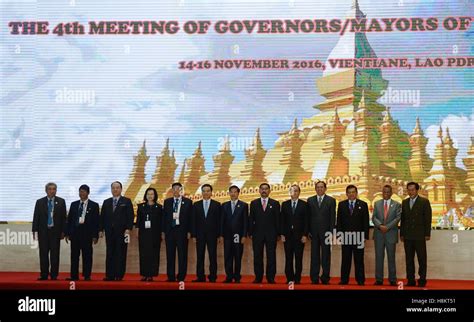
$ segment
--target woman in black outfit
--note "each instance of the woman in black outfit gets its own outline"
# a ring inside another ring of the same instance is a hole
[[[144,198],[145,202],[138,205],[137,218],[136,225],[138,229],[139,253],[140,273],[143,277],[140,281],[153,281],[153,276],[158,276],[159,269],[160,251],[161,244],[162,222],[163,212],[162,205],[157,202],[158,196],[156,190],[153,188],[148,188],[145,192]]]

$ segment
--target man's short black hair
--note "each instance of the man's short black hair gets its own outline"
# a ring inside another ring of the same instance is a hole
[[[174,182],[171,186],[171,187],[173,190],[175,186],[181,187],[182,189],[182,184],[179,182]]]
[[[409,186],[414,185],[416,190],[418,191],[420,187],[418,183],[414,182],[411,182],[407,183],[407,190]]]
[[[261,187],[266,185],[268,188],[269,189],[270,189],[270,185],[267,183],[261,183],[259,187],[259,188],[263,188]]]
[[[239,194],[240,192],[240,188],[239,187],[235,185],[231,185],[228,190],[230,193],[232,189],[236,189]]]
[[[88,185],[84,184],[79,187],[79,191],[82,190],[86,191],[89,195],[90,191],[90,189]]]
[[[327,187],[326,182],[324,181],[317,181],[315,184],[315,189],[319,183],[322,183],[326,189]]]
[[[121,189],[122,189],[122,183],[119,181],[115,181],[111,183],[111,187],[112,187],[114,183],[118,183],[119,184]]]
[[[203,184],[201,187],[201,192],[203,188],[208,187],[209,187],[212,193],[213,189],[212,185],[205,183],[207,184]]]
[[[351,184],[352,185],[348,185],[346,188],[346,193],[348,193],[349,189],[353,189],[351,188],[355,189],[356,192],[358,192],[357,187],[356,186]]]
[[[390,185],[387,184],[382,187],[384,188],[389,188],[392,192],[393,189],[391,185]]]

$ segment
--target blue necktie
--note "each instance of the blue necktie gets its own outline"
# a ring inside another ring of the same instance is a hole
[[[209,207],[209,201],[207,200],[204,201],[204,206],[205,218],[207,218],[208,211]]]
[[[53,203],[52,199],[49,199],[48,202],[48,227],[52,226],[53,224],[52,212],[53,210]]]
[[[79,224],[79,218],[82,216],[84,203],[82,202],[81,201],[79,208],[79,216],[77,218],[76,226],[80,225]]]
[[[350,201],[349,204],[349,208],[351,216],[353,214],[354,204],[353,206],[353,201]]]
[[[179,199],[175,199],[173,207],[173,213],[176,213],[178,209],[179,203]],[[173,219],[172,223],[172,227],[175,227],[176,225],[176,219]]]
[[[117,197],[116,199],[115,197],[113,200],[113,211],[115,211],[118,201]]]

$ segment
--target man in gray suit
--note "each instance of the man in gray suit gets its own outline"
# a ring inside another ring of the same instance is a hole
[[[396,248],[396,244],[398,241],[398,224],[401,218],[401,213],[402,211],[401,204],[391,199],[392,193],[392,187],[389,185],[385,185],[382,192],[383,199],[375,202],[372,220],[375,226],[374,233],[376,272],[376,278],[375,285],[383,285],[384,261],[385,250],[387,251],[388,263],[389,281],[391,286],[396,286],[397,284],[395,256]]]
[[[336,223],[336,202],[334,198],[325,194],[326,190],[326,183],[323,181],[318,181],[315,186],[316,195],[308,198],[307,202],[310,208],[309,229],[309,233],[311,240],[311,253],[310,276],[312,284],[319,284],[319,279],[324,284],[329,284],[330,277],[331,245],[326,242],[327,238],[326,233],[333,233]],[[322,267],[322,274],[320,277],[319,274]]]

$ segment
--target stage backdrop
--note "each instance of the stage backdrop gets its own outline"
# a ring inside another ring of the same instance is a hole
[[[472,67],[473,27],[462,28],[462,17],[469,16],[473,8],[468,1],[349,0],[227,1],[135,1],[131,4],[119,1],[70,0],[66,1],[1,1],[1,36],[0,221],[30,221],[35,200],[43,196],[45,183],[51,181],[58,183],[58,195],[64,197],[68,204],[77,198],[78,187],[85,183],[91,187],[91,199],[100,202],[110,196],[110,183],[115,180],[123,181],[125,195],[140,203],[147,187],[156,187],[163,201],[172,182],[181,180],[190,198],[199,198],[200,184],[211,183],[217,200],[227,200],[227,187],[234,183],[242,188],[241,199],[247,201],[258,196],[257,185],[266,181],[272,185],[272,196],[281,201],[287,198],[289,185],[296,182],[301,186],[303,199],[314,194],[314,182],[321,179],[328,183],[328,193],[342,200],[348,183],[358,185],[360,198],[371,204],[381,198],[382,185],[391,184],[398,200],[406,197],[405,183],[412,180],[420,182],[422,194],[430,198],[434,212],[433,227],[466,229],[474,226],[471,212],[474,195],[473,99],[474,81]],[[343,59],[378,58],[407,59],[411,67],[362,66],[333,63]],[[342,30],[345,21],[353,22],[376,19],[378,25],[367,23],[367,29]],[[22,22],[47,22],[48,35],[41,24],[29,25]]]

